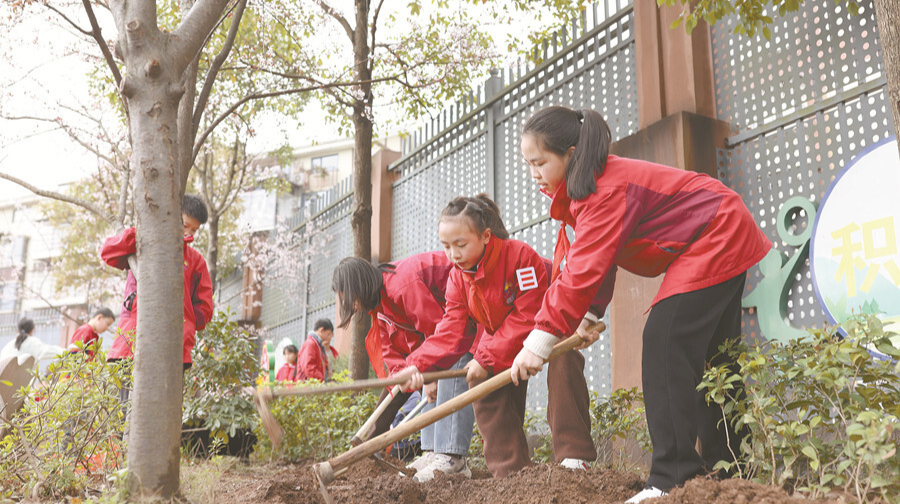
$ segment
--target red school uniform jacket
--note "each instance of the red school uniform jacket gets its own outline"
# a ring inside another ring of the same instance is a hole
[[[372,327],[366,339],[366,348],[376,374],[383,379],[386,375],[383,367],[387,366],[387,374],[392,374],[408,366],[406,359],[414,350],[421,348],[417,355],[417,359],[409,364],[417,366],[422,372],[436,368],[450,368],[475,342],[475,322],[462,323],[458,347],[450,348],[428,341],[434,333],[435,328],[444,316],[445,291],[452,264],[443,252],[426,252],[392,263],[396,266],[392,274],[384,271],[380,305],[372,312]],[[447,357],[448,353],[456,356],[455,360]]]
[[[330,367],[329,360],[323,352],[314,335],[310,334],[301,346],[298,357],[300,380],[315,379],[323,381],[330,375]],[[338,351],[332,346],[328,346],[333,359],[338,357]]]
[[[194,345],[196,331],[203,329],[212,316],[213,311],[212,288],[206,263],[201,254],[189,245],[193,238],[188,236],[184,241],[183,251],[184,255],[184,302],[183,306],[184,326],[183,363],[191,363],[191,351]],[[125,300],[119,320],[117,335],[108,354],[108,360],[127,358],[133,358],[133,336],[136,329],[137,315],[137,285],[134,275],[129,271],[126,279]],[[136,236],[134,228],[128,228],[118,235],[107,239],[101,249],[101,257],[108,265],[121,269],[127,269],[127,256],[136,252]]]
[[[295,365],[289,363],[285,363],[278,371],[276,375],[276,381],[283,382],[291,382],[300,381],[300,377],[298,371],[298,367]]]
[[[442,342],[446,348],[456,347],[463,325],[470,317],[484,327],[484,333],[474,353],[474,359],[484,368],[494,374],[509,368],[522,346],[524,340],[533,328],[533,322],[549,283],[545,262],[530,246],[521,241],[510,239],[505,240],[492,236],[485,249],[484,255],[474,271],[465,271],[455,267],[451,272],[447,288],[447,313],[438,325],[433,338],[437,342]],[[448,356],[458,359],[462,354]]]
[[[88,354],[89,360],[94,358],[94,352],[88,349],[88,347],[100,338],[98,334],[87,322],[77,328],[71,337],[70,344],[81,341],[83,343],[83,347]],[[78,349],[72,349],[69,353],[77,353]]]
[[[601,284],[611,287],[617,265],[640,276],[653,277],[665,272],[665,278],[652,304],[674,295],[713,286],[743,273],[763,258],[772,245],[759,228],[739,196],[717,180],[706,175],[643,161],[609,155],[604,173],[596,178],[597,191],[581,201],[571,201],[563,184],[552,197],[551,216],[562,223],[554,257],[554,272],[559,268],[561,257],[566,257],[565,266],[549,288],[535,322],[536,328],[559,337],[572,333],[584,316]],[[570,247],[565,235],[565,225],[573,226],[575,238]],[[592,309],[593,315],[602,315],[605,305],[598,310]]]

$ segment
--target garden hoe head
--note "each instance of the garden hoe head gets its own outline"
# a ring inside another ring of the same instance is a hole
[[[253,401],[260,416],[262,424],[273,445],[273,450],[277,450],[283,438],[283,430],[272,414],[268,406],[268,401],[272,399],[273,395],[271,389],[265,386],[261,386],[257,390],[253,397]]]
[[[327,485],[335,479],[335,475],[329,462],[324,462],[313,465],[313,471],[315,475],[322,495],[326,504],[333,504],[333,501],[327,489]]]

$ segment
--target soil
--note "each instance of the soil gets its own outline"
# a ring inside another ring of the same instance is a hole
[[[537,504],[622,503],[642,489],[644,481],[639,474],[598,470],[584,472],[567,470],[555,465],[534,465],[504,479],[494,480],[485,469],[475,469],[471,479],[458,476],[439,475],[432,482],[420,484],[369,459],[356,464],[326,487],[334,503],[361,504],[388,503],[411,504],[426,503],[479,504],[496,503]],[[245,467],[239,470],[226,472],[217,486],[215,504],[261,503],[284,504],[326,504],[311,468],[311,463],[294,465]],[[814,500],[801,496],[793,497],[780,488],[739,480],[718,481],[705,478],[698,478],[673,491],[669,496],[653,500],[653,504],[685,504],[692,503],[719,504],[849,504],[857,501],[845,496]]]

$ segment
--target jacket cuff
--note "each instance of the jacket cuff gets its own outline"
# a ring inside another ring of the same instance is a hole
[[[547,360],[552,352],[554,344],[560,340],[552,334],[539,329],[534,329],[525,340],[523,346],[526,349],[545,360]]]
[[[588,320],[590,324],[592,324],[596,323],[599,319],[600,318],[589,311],[585,313],[584,318]]]

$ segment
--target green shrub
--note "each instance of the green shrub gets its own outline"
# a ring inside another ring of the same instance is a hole
[[[124,429],[124,410],[119,400],[119,388],[130,373],[131,360],[107,363],[106,356],[96,342],[91,348],[96,354],[94,360],[87,361],[85,353],[71,354],[50,364],[46,377],[38,378],[41,385],[22,389],[23,407],[12,419],[7,433],[0,442],[0,498],[50,498],[56,502],[65,496],[83,495],[87,488],[106,488],[109,478],[122,468],[125,449],[120,437]]]
[[[284,438],[280,447],[280,455],[292,460],[312,459],[319,460],[327,459],[344,452],[350,448],[350,440],[375,409],[378,397],[373,393],[360,393],[342,392],[328,394],[304,396],[287,396],[274,399],[268,405],[274,417],[284,431]],[[260,456],[273,456],[272,444],[262,426],[258,425],[255,430],[258,440],[256,451]],[[348,371],[344,371],[333,376],[335,383],[350,382]],[[302,383],[291,384],[295,387],[321,386],[321,382],[313,380]]]
[[[612,392],[608,398],[601,397],[598,392],[593,392],[591,399],[592,434],[598,453],[597,464],[617,470],[631,470],[637,465],[642,457],[652,452],[648,428],[646,422],[643,394],[634,387],[627,389],[618,389]]]
[[[197,342],[192,352],[193,365],[185,375],[183,413],[183,423],[189,426],[209,429],[211,440],[217,439],[224,444],[240,430],[253,430],[259,422],[259,416],[252,402],[252,388],[261,368],[255,354],[255,336],[238,326],[237,322],[229,321],[230,313],[219,311],[198,335]]]
[[[739,369],[736,374],[723,367],[713,367],[706,372],[698,390],[705,390],[709,401],[720,405],[724,415],[734,415],[736,429],[749,425],[751,433],[743,442],[739,464],[719,464],[761,483],[789,486],[816,496],[837,488],[852,492],[862,501],[878,495],[893,503],[900,499],[900,459],[897,455],[898,439],[895,433],[900,407],[900,381],[898,364],[872,358],[866,347],[874,348],[895,358],[900,356],[875,316],[858,316],[843,325],[850,336],[842,340],[832,329],[810,331],[810,335],[786,344],[771,342],[765,347],[749,347],[741,342],[722,348],[735,357]],[[739,391],[744,382],[744,398]]]

